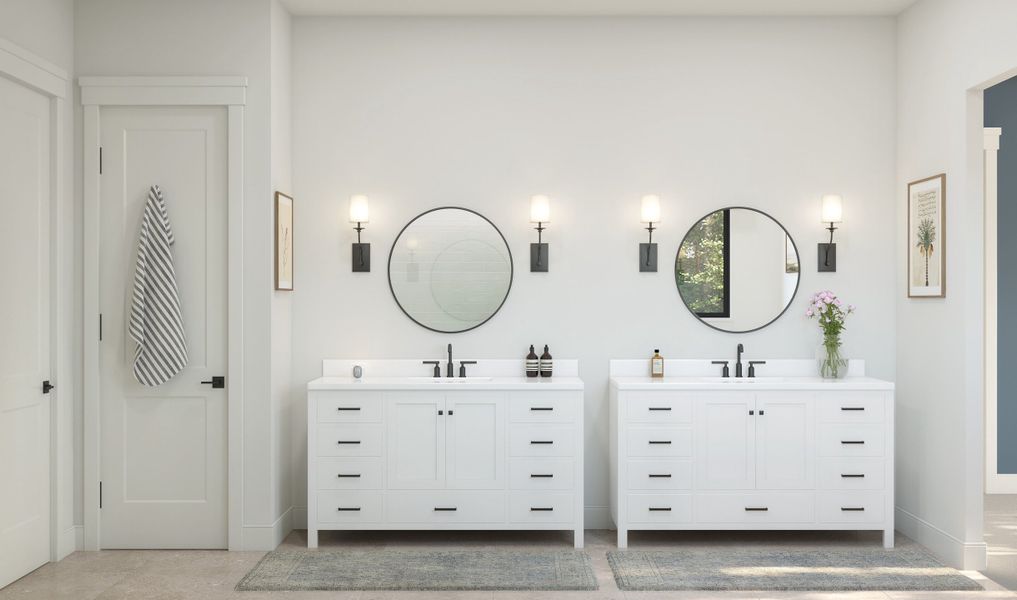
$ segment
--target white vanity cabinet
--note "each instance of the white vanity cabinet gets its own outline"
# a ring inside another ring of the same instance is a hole
[[[343,378],[321,378],[308,385],[308,547],[317,547],[318,530],[447,529],[506,530],[549,529],[574,530],[576,548],[583,545],[583,386],[576,377],[534,381],[523,378],[495,378],[482,382],[437,382],[405,383],[408,378],[358,382]]]
[[[626,547],[628,530],[657,529],[723,530],[750,529],[883,530],[885,547],[893,545],[893,384],[863,377],[830,382],[808,377],[735,381],[706,378],[674,378],[654,381],[646,377],[612,377],[610,386],[611,512],[618,529],[618,547]]]

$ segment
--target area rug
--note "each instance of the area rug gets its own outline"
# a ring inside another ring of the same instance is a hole
[[[398,550],[322,550],[314,551],[284,550],[268,553],[235,587],[240,591],[318,591],[360,590],[371,591],[485,591],[506,590],[535,591],[598,590],[590,558],[584,552],[568,551],[506,551],[494,550],[418,551]]]
[[[676,549],[647,551],[623,550],[608,552],[608,560],[620,590],[633,591],[729,590],[742,591],[917,591],[982,590],[981,586],[953,569],[944,566],[916,544],[910,543],[888,550],[878,547],[818,547],[794,549],[780,548],[725,547]]]

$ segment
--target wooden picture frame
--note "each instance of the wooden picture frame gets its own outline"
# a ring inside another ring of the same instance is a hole
[[[907,290],[909,298],[944,298],[946,290],[946,221],[945,217],[946,189],[946,174],[940,174],[910,182],[907,189]]]
[[[275,194],[275,247],[274,258],[275,290],[286,291],[293,291],[293,261],[294,255],[293,250],[294,246],[293,237],[293,198],[278,191]]]

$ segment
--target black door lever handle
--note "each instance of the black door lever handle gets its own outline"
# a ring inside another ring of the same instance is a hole
[[[214,376],[208,381],[201,381],[201,384],[211,385],[212,389],[220,389],[225,388],[225,376]]]

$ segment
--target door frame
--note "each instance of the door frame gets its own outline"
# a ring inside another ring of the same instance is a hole
[[[66,106],[70,76],[66,71],[5,38],[0,38],[0,76],[41,94],[49,100],[50,134],[49,138],[50,173],[49,243],[50,247],[49,366],[50,377],[61,385],[50,396],[50,466],[50,505],[49,509],[50,527],[49,551],[51,561],[58,561],[75,550],[77,531],[72,522],[60,530],[61,498],[66,498],[67,509],[73,512],[73,439],[65,439],[61,445],[60,433],[70,435],[71,431],[61,426],[62,420],[73,426],[73,377],[71,364],[58,359],[58,339],[73,340],[73,320],[61,319],[65,306],[73,302],[73,295],[66,288],[73,286],[71,274],[62,268],[62,253],[71,242],[63,242],[57,231],[72,231],[73,223],[65,205],[66,183],[64,160],[67,142],[64,130],[67,123]],[[61,446],[67,449],[66,464],[61,465]],[[64,480],[60,479],[61,470],[65,473]]]
[[[242,546],[243,462],[242,432],[243,428],[243,302],[243,141],[247,78],[240,76],[179,76],[157,77],[144,76],[108,77],[78,77],[83,115],[82,137],[83,207],[83,333],[83,439],[84,523],[83,550],[101,549],[99,495],[100,459],[100,439],[99,290],[99,244],[100,154],[101,108],[112,106],[224,106],[227,110],[227,200],[228,204],[227,255],[228,280],[227,285],[227,441],[228,455],[227,510],[228,550],[239,550]]]

